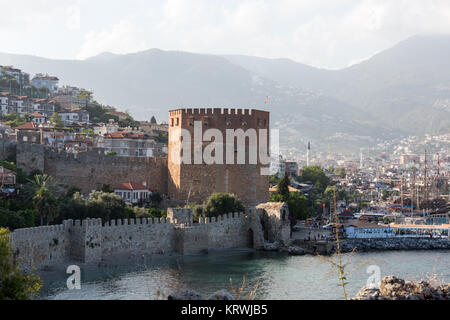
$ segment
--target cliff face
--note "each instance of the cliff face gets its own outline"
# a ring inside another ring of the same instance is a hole
[[[363,287],[353,300],[450,300],[450,284],[440,284],[423,281],[418,282],[402,280],[394,276],[387,276],[381,281],[380,288],[376,288],[367,286]]]

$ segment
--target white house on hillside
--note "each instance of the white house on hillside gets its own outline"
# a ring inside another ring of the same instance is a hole
[[[139,203],[140,201],[144,201],[149,199],[152,193],[152,192],[148,187],[145,182],[143,183],[127,182],[113,187],[114,191],[114,194],[119,195],[126,203],[130,205]]]

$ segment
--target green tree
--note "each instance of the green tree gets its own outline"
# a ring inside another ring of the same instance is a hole
[[[279,178],[277,174],[273,174],[275,175],[270,176],[270,184],[273,185],[278,185],[278,183],[279,183],[281,179]]]
[[[61,120],[61,116],[56,112],[54,113],[53,113],[49,120],[49,122],[55,126],[57,128],[63,128],[64,125],[62,121]]]
[[[235,195],[226,193],[215,193],[210,196],[206,201],[203,206],[204,210],[203,211],[203,217],[215,217],[226,214],[231,213],[237,212],[241,212],[245,210],[245,208],[241,201]]]
[[[47,175],[36,175],[33,180],[29,180],[29,182],[26,187],[26,193],[28,193],[32,200],[37,213],[40,220],[40,225],[44,225],[44,221],[48,225],[57,217],[58,213],[58,205],[56,197],[54,195],[56,189],[56,185],[52,177]]]
[[[30,228],[35,226],[34,221],[35,220],[34,211],[29,209],[16,211],[4,208],[0,208],[0,227],[8,228],[10,230],[14,230],[22,228]]]
[[[77,187],[72,186],[70,187],[69,187],[66,193],[66,198],[71,198],[73,197],[75,193],[80,193],[81,191],[81,189]]]
[[[128,208],[121,197],[112,193],[108,193],[96,191],[90,194],[88,201],[79,193],[75,193],[72,198],[64,200],[60,205],[58,220],[59,224],[64,220],[70,219],[77,220],[81,220],[89,218],[101,218],[103,222],[107,222],[113,219],[124,219],[135,218],[135,214],[132,208]]]
[[[39,292],[42,286],[42,282],[38,276],[36,276],[31,273],[27,274],[19,269],[13,260],[13,254],[10,243],[9,230],[0,227],[0,300],[28,300],[34,298]]]
[[[134,217],[133,212],[128,210],[125,203],[121,197],[112,193],[94,192],[89,195],[89,199],[87,202],[89,214],[89,218],[101,218],[104,222],[109,221],[113,219],[126,219]]]
[[[156,120],[155,116],[152,116],[151,121],[149,121],[153,124],[157,124],[157,120]]]
[[[102,192],[107,193],[114,193],[114,189],[112,189],[111,185],[107,184],[103,184],[101,190]]]
[[[6,121],[6,124],[9,125],[14,128],[15,127],[17,127],[27,123],[31,121],[30,117],[29,116],[25,114],[24,115],[20,115],[17,113],[13,112],[11,113],[10,113],[1,117],[3,119],[2,120]]]
[[[304,220],[309,217],[308,202],[307,198],[299,192],[291,192],[287,197],[283,197],[280,193],[275,193],[270,196],[270,202],[284,202],[288,205],[289,209],[290,216],[294,217],[296,219]]]
[[[139,122],[135,121],[134,119],[128,111],[126,111],[125,114],[126,114],[126,118],[118,121],[119,125],[122,127],[139,127]]]
[[[160,205],[163,200],[163,199],[162,195],[158,192],[152,192],[152,194],[150,196],[150,200],[153,205],[158,206]]]
[[[166,133],[159,133],[157,137],[155,137],[156,141],[162,143],[168,144],[168,134]]]
[[[345,168],[339,167],[341,168],[338,168],[334,169],[334,173],[338,175],[342,178],[345,178],[346,176],[346,172]]]
[[[290,193],[289,189],[290,183],[289,176],[288,178],[287,173],[280,181],[278,184],[278,189],[277,193],[280,194],[283,200],[283,201],[287,201],[287,200],[289,197]]]
[[[382,190],[382,199],[383,201],[387,201],[390,196],[391,196],[391,192],[390,192],[386,190]]]
[[[80,90],[77,96],[78,99],[83,101],[85,107],[88,107],[90,100],[91,102],[92,96],[92,92],[85,90]]]
[[[314,185],[317,192],[319,193],[323,193],[326,188],[330,183],[330,179],[328,178],[323,170],[320,166],[311,166],[309,167],[304,167],[302,171],[302,175],[298,178],[299,182],[305,182],[309,181],[310,182]]]

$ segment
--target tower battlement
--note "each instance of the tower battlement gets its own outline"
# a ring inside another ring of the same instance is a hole
[[[210,162],[182,163],[171,160],[182,152],[191,152],[191,159],[195,158],[195,150],[198,150],[198,138],[202,139],[204,133],[213,128],[216,135],[219,131],[225,138],[231,129],[237,132],[244,132],[249,134],[249,139],[244,138],[244,146],[236,146],[236,150],[244,150],[248,153],[252,151],[258,158],[260,142],[265,140],[260,138],[261,133],[268,135],[270,127],[270,112],[252,109],[220,108],[180,108],[169,112],[169,135],[168,162],[169,176],[168,193],[171,198],[197,203],[201,203],[214,193],[229,193],[237,195],[245,204],[251,205],[268,201],[269,197],[268,176],[261,175],[261,169],[267,166],[249,160],[243,164],[235,165],[231,163],[225,164],[226,159],[235,158],[237,162],[238,153],[232,155],[226,154],[226,147],[222,154],[224,158],[212,164]],[[178,139],[181,128],[191,135],[191,150],[183,150],[182,139]],[[257,141],[257,150],[249,148],[250,135],[256,138],[251,141]],[[202,154],[207,142],[201,141],[203,145],[200,146]],[[201,122],[200,128],[202,132],[199,133],[199,126],[197,122]],[[223,147],[220,143],[216,148]],[[250,155],[244,157],[250,159]],[[268,136],[266,141],[270,141]]]
[[[169,117],[183,116],[200,115],[213,115],[217,116],[224,115],[244,115],[251,116],[255,114],[259,114],[264,113],[269,114],[269,112],[252,109],[227,108],[226,108],[182,108],[169,111]]]

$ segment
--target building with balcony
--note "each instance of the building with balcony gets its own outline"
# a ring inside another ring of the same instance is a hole
[[[109,133],[104,136],[105,153],[114,153],[119,156],[128,157],[154,157],[154,150],[156,145],[155,140],[148,136],[147,134],[134,132],[115,132],[113,133]]]

